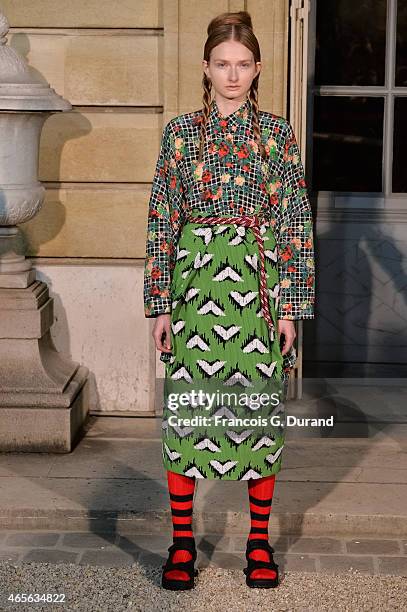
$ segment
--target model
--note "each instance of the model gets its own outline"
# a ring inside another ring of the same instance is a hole
[[[164,589],[189,589],[194,586],[196,550],[192,527],[192,510],[196,479],[247,480],[251,525],[247,542],[245,575],[247,586],[268,588],[278,586],[278,569],[267,535],[276,474],[280,471],[284,441],[284,427],[270,426],[264,416],[278,416],[278,409],[258,411],[258,404],[225,405],[222,393],[225,389],[263,390],[284,387],[276,406],[281,408],[289,373],[296,361],[294,320],[314,317],[314,276],[313,219],[299,151],[291,123],[281,116],[258,109],[258,83],[261,66],[259,45],[248,12],[222,13],[209,24],[203,62],[203,108],[171,119],[164,128],[149,204],[144,281],[145,317],[156,317],[152,336],[165,364],[166,390],[163,417],[162,457],[167,476],[173,527],[173,542],[161,577]],[[206,403],[191,401],[171,405],[168,398],[179,397],[188,385],[214,401]]]

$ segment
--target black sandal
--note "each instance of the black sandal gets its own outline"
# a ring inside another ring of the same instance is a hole
[[[194,565],[197,555],[194,538],[178,538],[168,549],[169,553],[170,553],[165,565],[162,566],[163,570],[162,575],[162,587],[171,590],[186,590],[194,588],[194,577],[198,575],[198,570],[195,570]],[[186,550],[191,553],[192,557],[189,561],[174,563],[172,560],[174,556],[175,552],[181,550]],[[189,576],[189,580],[177,579],[169,579],[164,575],[171,570],[178,570],[187,572]]]
[[[251,539],[247,541],[246,552],[246,558],[248,562],[248,566],[243,570],[246,576],[246,583],[248,587],[263,588],[272,588],[277,587],[279,583],[278,572],[278,566],[274,561],[273,556],[274,550],[267,540],[263,539]],[[276,571],[276,577],[271,579],[259,578],[254,579],[250,577],[254,570],[263,568]],[[267,561],[255,560],[248,555],[257,549],[266,550],[269,554],[270,559]]]

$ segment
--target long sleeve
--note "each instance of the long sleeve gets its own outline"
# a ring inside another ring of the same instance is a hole
[[[144,309],[145,317],[155,317],[160,314],[171,313],[171,273],[175,263],[176,248],[182,221],[183,203],[183,190],[181,178],[177,166],[177,160],[182,154],[183,139],[175,136],[169,122],[163,130],[160,150],[153,179],[148,211],[147,228],[146,251],[144,270]]]
[[[280,283],[280,293],[278,303],[278,319],[299,319],[314,318],[315,284],[313,226],[312,212],[299,150],[291,124],[287,121],[287,127],[282,158],[282,187],[280,216],[281,220],[278,236],[278,259]]]

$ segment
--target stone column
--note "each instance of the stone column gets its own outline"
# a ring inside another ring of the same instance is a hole
[[[7,44],[8,22],[0,11],[0,451],[70,452],[88,415],[86,394],[88,369],[63,357],[56,351],[50,332],[53,322],[53,298],[50,298],[47,284],[37,280],[31,262],[26,258],[23,237],[18,225],[34,217],[41,207],[44,199],[45,189],[38,180],[38,157],[41,132],[44,122],[52,113],[71,110],[71,105],[46,84],[33,77],[24,59]]]

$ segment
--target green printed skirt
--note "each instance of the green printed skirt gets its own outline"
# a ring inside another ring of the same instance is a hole
[[[264,245],[269,307],[275,330],[271,332],[262,315],[259,291],[259,255],[257,241],[251,228],[235,224],[211,225],[187,221],[183,227],[177,247],[175,267],[172,274],[171,353],[161,353],[160,359],[165,362],[164,400],[162,426],[162,452],[164,468],[184,475],[210,479],[243,480],[276,474],[280,470],[284,443],[284,399],[286,375],[277,333],[276,302],[279,286],[276,239],[270,226],[260,225]],[[259,404],[259,395],[263,393],[263,404]]]

